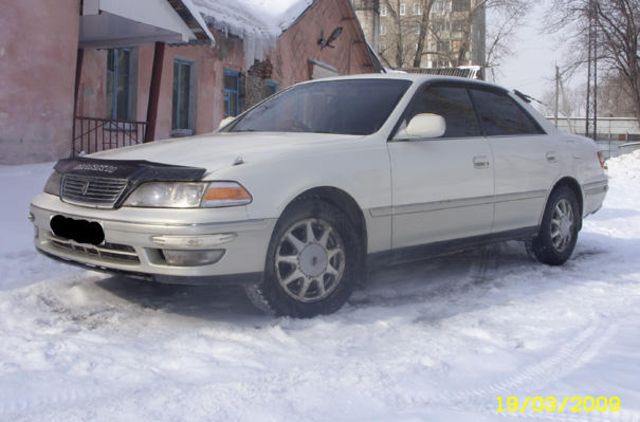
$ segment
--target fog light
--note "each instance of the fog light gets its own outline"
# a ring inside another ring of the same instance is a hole
[[[176,250],[162,249],[162,254],[167,264],[174,266],[200,266],[213,264],[218,262],[225,254],[225,249],[207,250]]]

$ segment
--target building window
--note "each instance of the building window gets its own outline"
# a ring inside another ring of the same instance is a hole
[[[449,41],[437,41],[437,51],[440,52],[448,53],[450,50],[450,45]]]
[[[455,12],[459,12],[470,11],[471,6],[470,5],[470,0],[453,0],[452,5],[452,10]]]
[[[240,114],[241,107],[240,102],[240,92],[241,74],[237,71],[229,69],[224,69],[224,113],[225,117],[233,116],[234,117]]]
[[[277,93],[278,91],[278,84],[276,81],[272,80],[267,80],[265,83],[265,98],[273,95]]]
[[[437,13],[444,13],[450,11],[451,5],[451,1],[443,0],[438,0],[434,3],[433,10]]]
[[[381,23],[380,26],[380,35],[384,36],[387,33],[386,26],[384,23]]]
[[[405,16],[406,14],[406,7],[405,3],[401,3],[399,12],[400,16]]]
[[[422,14],[421,4],[419,3],[414,3],[413,6],[413,14],[416,15],[421,16]]]
[[[193,71],[194,67],[193,63],[185,60],[175,59],[174,64],[173,102],[172,115],[172,129],[177,134],[189,134],[193,132],[194,124],[193,97]]]
[[[116,120],[127,120],[132,119],[134,107],[134,59],[133,50],[129,48],[117,48],[107,50],[107,79],[106,84],[107,106],[108,118]]]
[[[454,20],[452,24],[452,31],[457,32],[464,32],[466,24],[466,22],[462,20]]]
[[[387,6],[385,5],[381,5],[380,8],[380,16],[387,16]]]

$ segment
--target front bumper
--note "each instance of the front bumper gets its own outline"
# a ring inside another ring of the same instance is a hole
[[[42,194],[35,198],[30,208],[31,218],[36,228],[35,245],[39,251],[53,258],[101,271],[126,274],[168,283],[193,284],[232,284],[256,282],[263,271],[267,249],[276,219],[248,219],[245,208],[179,210],[122,208],[115,210],[87,208],[64,203],[54,196]],[[102,226],[105,234],[105,242],[98,246],[81,244],[56,237],[51,231],[50,220],[57,215],[96,222]],[[195,266],[170,265],[162,252],[166,249],[177,251],[224,250],[223,257],[214,263]]]

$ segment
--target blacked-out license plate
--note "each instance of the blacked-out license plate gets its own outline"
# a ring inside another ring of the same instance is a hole
[[[73,219],[60,215],[56,215],[51,219],[50,224],[51,229],[54,235],[65,240],[72,240],[78,243],[84,244],[99,245],[104,242],[105,238],[103,227],[98,223],[80,219]]]

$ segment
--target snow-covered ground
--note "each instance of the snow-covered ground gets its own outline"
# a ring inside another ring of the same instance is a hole
[[[344,309],[334,315],[307,320],[276,319],[258,314],[238,290],[160,286],[73,269],[37,256],[31,245],[32,229],[26,219],[28,199],[42,187],[52,164],[0,168],[0,420],[60,421],[89,420],[241,420],[254,421],[429,420],[479,421],[496,419],[497,396],[564,395],[620,396],[623,411],[605,415],[527,414],[530,418],[570,420],[640,420],[640,152],[610,161],[611,189],[604,209],[586,221],[574,258],[563,268],[551,268],[532,262],[518,243],[502,244],[469,253],[391,269],[375,275],[366,289],[358,292]]]

